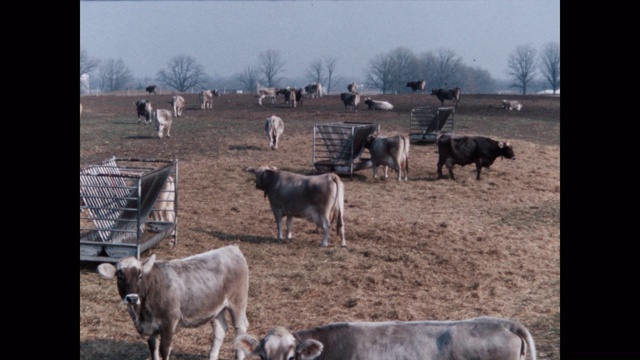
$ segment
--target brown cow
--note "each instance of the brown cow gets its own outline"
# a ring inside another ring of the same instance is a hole
[[[505,158],[515,160],[513,149],[509,142],[501,142],[482,136],[471,136],[453,137],[449,135],[442,135],[437,139],[438,155],[437,172],[438,178],[442,178],[442,168],[445,164],[452,180],[456,180],[453,173],[453,166],[457,164],[462,166],[473,163],[475,164],[477,173],[476,178],[479,181],[482,167],[489,168],[494,162],[497,157]]]
[[[208,360],[216,360],[228,327],[225,317],[225,310],[229,312],[237,337],[246,333],[248,326],[246,311],[248,301],[249,271],[245,257],[235,244],[185,258],[168,261],[156,261],[155,253],[147,260],[141,261],[132,256],[120,259],[115,267],[109,263],[104,263],[98,266],[99,275],[107,279],[117,278],[118,293],[126,306],[138,334],[147,339],[148,346],[152,360],[168,360],[170,355],[172,339],[176,330],[182,328],[194,328],[209,323],[213,329],[213,340]],[[244,352],[236,351],[236,360],[244,360]]]
[[[390,167],[397,172],[397,180],[402,181],[402,173],[404,170],[404,180],[408,182],[409,163],[408,159],[409,155],[410,141],[406,136],[400,134],[391,136],[382,136],[373,134],[368,136],[365,142],[364,147],[370,151],[373,168],[373,177],[377,179],[377,168],[382,165],[384,168],[384,178],[388,179],[388,168]]]
[[[304,218],[313,222],[323,230],[322,248],[328,245],[329,234],[332,222],[337,216],[337,231],[341,237],[341,246],[346,247],[344,231],[344,186],[339,176],[334,173],[307,176],[278,170],[277,168],[262,164],[259,168],[248,167],[247,171],[256,175],[256,188],[264,191],[264,196],[269,198],[270,205],[276,219],[278,236],[277,241],[282,243],[282,217],[287,216],[287,239],[292,239],[292,218]]]

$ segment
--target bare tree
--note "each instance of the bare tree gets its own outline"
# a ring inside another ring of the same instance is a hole
[[[312,83],[320,83],[324,85],[326,78],[324,75],[325,69],[323,66],[323,63],[321,59],[319,59],[312,62],[307,69],[305,75],[306,79]]]
[[[442,48],[436,51],[434,55],[434,67],[431,82],[433,88],[449,88],[462,85],[462,63],[461,59],[452,49]]]
[[[98,77],[101,91],[108,92],[123,90],[131,83],[133,79],[131,70],[127,67],[122,59],[115,60],[113,59],[108,59],[100,65],[99,75]]]
[[[558,43],[554,42],[549,42],[544,44],[540,55],[540,71],[547,84],[552,88],[554,96],[560,87],[560,47]]]
[[[510,86],[521,90],[522,94],[525,95],[529,86],[530,86],[535,79],[537,63],[536,62],[536,50],[531,45],[527,44],[518,46],[508,57],[508,67],[507,74],[511,77],[514,83]]]
[[[389,56],[394,68],[391,78],[390,90],[401,92],[409,91],[405,84],[409,81],[414,81],[415,75],[417,72],[417,58],[411,50],[405,47],[398,47],[390,52]]]
[[[485,94],[492,93],[496,90],[496,85],[495,81],[487,70],[482,69],[478,67],[472,68],[465,65],[461,65],[462,73],[462,81],[458,87],[464,88],[466,93],[479,94]]]
[[[80,91],[81,95],[84,91],[89,91],[89,74],[93,72],[98,66],[100,62],[96,59],[90,57],[85,49],[81,48],[80,51]]]
[[[391,90],[393,85],[393,73],[395,69],[393,61],[389,54],[377,54],[369,63],[370,70],[365,76],[365,83],[372,88],[379,89],[384,95]]]
[[[271,49],[269,49],[259,55],[259,69],[263,77],[266,82],[266,87],[273,87],[277,86],[282,79],[280,75],[283,71],[285,63],[282,59],[279,51]]]
[[[167,64],[167,70],[160,70],[157,75],[157,80],[169,87],[181,92],[186,92],[192,89],[202,86],[205,82],[207,78],[202,66],[197,63],[194,57],[184,55],[179,55],[172,58]]]
[[[237,80],[243,84],[245,90],[253,91],[256,90],[256,84],[263,81],[260,75],[260,71],[256,68],[251,66],[246,66],[242,73],[235,76],[236,80]]]
[[[327,90],[327,94],[331,94],[331,88],[332,84],[333,76],[335,69],[337,60],[333,57],[327,56],[325,56],[323,60],[324,60],[325,68],[327,72],[327,76],[326,80],[327,82],[326,86]]]

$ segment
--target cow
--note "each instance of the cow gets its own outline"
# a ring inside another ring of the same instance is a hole
[[[265,132],[269,140],[270,144],[270,148],[273,150],[277,150],[279,139],[284,131],[284,123],[280,117],[273,115],[267,118],[265,124]]]
[[[157,94],[156,90],[157,86],[155,85],[150,85],[146,87],[145,90],[147,92],[150,94]]]
[[[419,90],[420,90],[423,94],[426,86],[426,84],[425,80],[417,80],[419,81],[415,81],[407,82],[406,87],[410,87],[411,88],[413,93],[414,93]]]
[[[357,93],[348,93],[344,92],[346,93],[341,93],[340,97],[344,104],[345,108],[347,111],[351,111],[351,109],[354,109],[356,113],[358,110],[359,105],[360,101],[360,95]]]
[[[289,105],[291,107],[296,107],[297,103],[297,93],[295,88],[282,88],[276,90],[276,95],[280,94],[284,95],[284,99],[285,103]]]
[[[311,98],[318,97],[322,97],[322,87],[321,83],[311,83],[304,87],[306,93],[310,94]]]
[[[409,155],[410,141],[406,136],[399,134],[391,136],[382,136],[377,134],[373,134],[368,136],[363,146],[370,151],[374,178],[377,179],[377,170],[378,166],[384,166],[384,178],[388,179],[388,168],[390,167],[397,172],[397,181],[402,181],[402,173],[404,170],[404,180],[408,182],[409,162]]]
[[[440,88],[436,89],[432,89],[431,95],[436,95],[441,102],[442,106],[444,106],[444,100],[453,100],[455,103],[455,107],[457,107],[460,100],[461,90],[457,87],[451,89],[444,89]]]
[[[259,340],[247,334],[236,337],[235,344],[237,351],[249,356],[258,356],[263,360],[350,360],[357,359],[378,360],[399,359],[410,360],[433,359],[477,359],[512,360],[537,359],[535,342],[529,330],[521,323],[515,320],[495,317],[477,317],[472,319],[439,321],[433,320],[409,321],[352,322],[332,323],[291,333],[282,325],[271,329],[263,339]]]
[[[275,101],[277,93],[275,92],[279,91],[275,88],[266,88],[258,87],[257,89],[257,93],[256,97],[259,97],[258,102],[262,107],[262,99],[266,97],[272,98],[271,99],[271,104],[275,104]]]
[[[210,90],[202,90],[199,94],[199,98],[202,111],[203,110],[208,109],[212,109],[213,100],[213,96],[215,96],[215,95],[214,91]]]
[[[164,129],[166,128],[167,137],[170,137],[170,133],[172,122],[172,116],[170,111],[165,109],[158,109],[153,112],[153,122],[158,134],[158,138],[163,138]]]
[[[173,113],[176,118],[182,116],[182,113],[185,105],[185,101],[183,97],[179,95],[174,95],[169,103],[172,105],[173,109]]]
[[[346,247],[344,228],[344,184],[336,173],[328,173],[317,175],[303,175],[279,170],[275,167],[264,165],[257,168],[247,167],[248,172],[255,174],[256,188],[264,191],[264,198],[268,197],[277,225],[277,242],[283,242],[282,229],[282,218],[286,215],[287,239],[292,239],[292,218],[304,218],[314,223],[323,230],[322,247],[327,247],[330,229],[334,219],[337,218],[337,231],[341,238],[341,247]]]
[[[107,279],[117,278],[118,293],[123,301],[138,333],[147,341],[152,360],[168,360],[171,352],[172,339],[176,330],[182,328],[195,328],[210,322],[213,329],[213,340],[208,360],[216,360],[228,327],[225,317],[225,312],[229,312],[237,336],[245,335],[249,324],[246,314],[248,300],[249,270],[245,257],[237,245],[231,245],[184,258],[167,261],[157,260],[155,253],[143,262],[132,256],[120,259],[115,266],[109,263],[100,264],[97,269],[100,276]],[[236,360],[244,360],[244,353],[236,350]]]
[[[304,89],[302,88],[297,88],[299,89],[294,88],[291,90],[295,90],[296,99],[299,106],[302,107],[304,95]]]
[[[355,93],[357,92],[357,85],[354,81],[354,83],[350,83],[348,86],[348,92]]]
[[[153,110],[152,106],[150,102],[150,101],[143,99],[144,100],[139,100],[134,103],[136,107],[137,114],[138,118],[138,123],[142,122],[141,121],[141,117],[145,117],[145,124],[149,124],[151,121],[151,117]]]
[[[393,105],[387,101],[373,100],[371,98],[367,97],[364,102],[368,107],[369,110],[391,110],[393,109]]]
[[[519,111],[522,109],[522,105],[519,101],[513,100],[502,100],[502,104],[501,108],[504,109],[512,110],[514,109],[518,111]]]
[[[453,166],[457,164],[463,166],[468,164],[475,163],[477,172],[476,180],[480,180],[481,171],[482,167],[489,168],[494,162],[497,157],[505,158],[515,160],[515,157],[513,149],[509,142],[501,142],[482,136],[471,136],[453,137],[450,135],[441,135],[437,141],[438,153],[437,174],[439,179],[443,177],[442,172],[442,166],[446,165],[452,180],[456,180],[453,173]]]

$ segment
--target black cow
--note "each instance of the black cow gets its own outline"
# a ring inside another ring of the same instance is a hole
[[[145,119],[145,124],[149,124],[151,121],[151,117],[153,109],[151,104],[149,100],[144,99],[142,100],[137,101],[133,104],[136,106],[136,111],[138,118],[138,123],[142,122],[141,121],[141,117]]]
[[[360,101],[360,95],[357,93],[348,93],[344,92],[346,93],[341,93],[341,97],[340,97],[344,104],[346,110],[351,111],[351,109],[354,109],[356,113],[358,110],[359,105]]]
[[[444,107],[444,100],[454,100],[456,108],[460,100],[461,90],[457,87],[456,87],[452,89],[441,89],[443,88],[436,89],[432,89],[431,95],[436,95],[441,102]]]
[[[156,91],[157,86],[155,85],[151,85],[149,86],[148,86],[144,89],[150,94],[157,94]]]
[[[406,87],[410,87],[415,94],[415,91],[420,90],[422,94],[424,92],[426,84],[425,80],[420,80],[418,81],[407,82]]]
[[[437,165],[437,174],[439,179],[443,177],[442,172],[442,166],[446,165],[452,180],[456,180],[455,179],[452,169],[455,164],[463,166],[468,164],[475,163],[477,171],[476,179],[480,181],[481,167],[489,168],[498,156],[499,157],[515,160],[515,157],[512,146],[507,142],[499,142],[483,136],[474,136],[452,137],[449,135],[443,135],[438,138],[437,142],[439,158]]]

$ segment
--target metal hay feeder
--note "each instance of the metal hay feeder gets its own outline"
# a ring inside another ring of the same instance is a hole
[[[445,133],[453,133],[454,123],[454,115],[455,111],[454,107],[419,107],[411,110],[409,136],[411,142],[420,143],[433,143],[437,141],[438,136]]]

